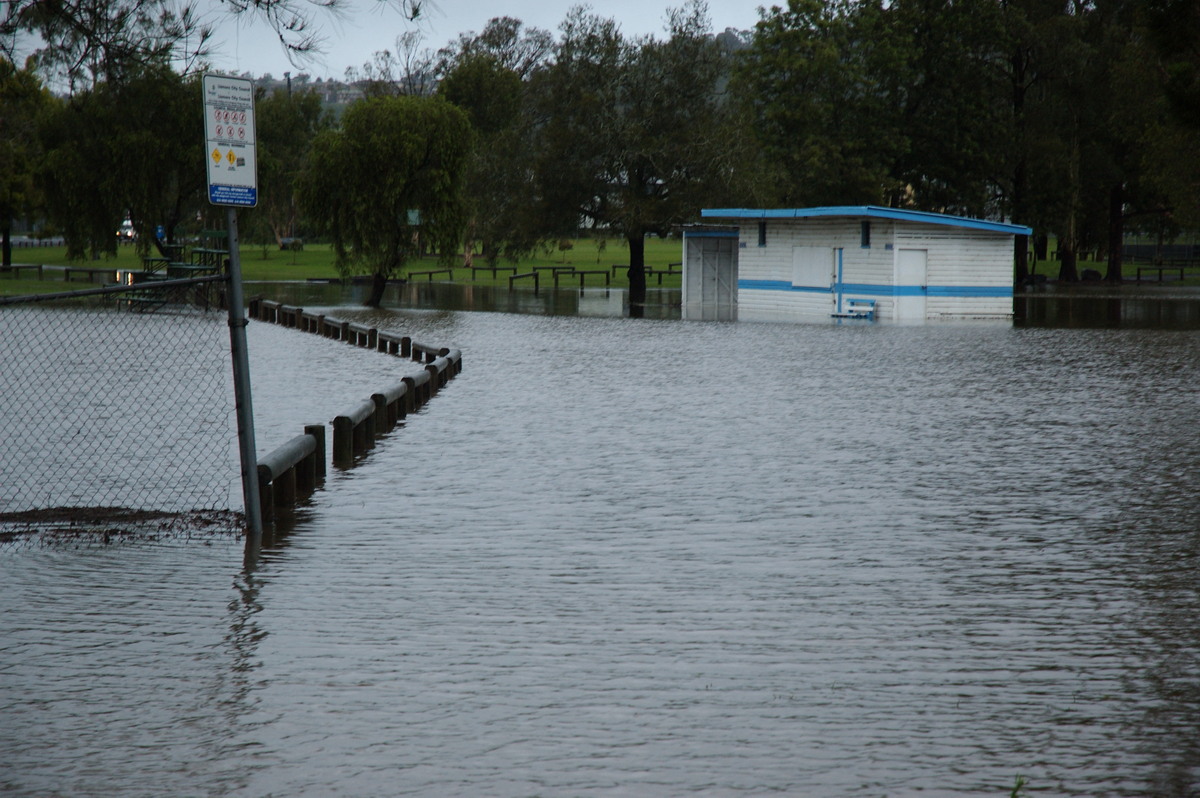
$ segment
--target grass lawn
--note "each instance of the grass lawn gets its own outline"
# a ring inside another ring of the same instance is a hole
[[[623,241],[598,241],[594,239],[579,239],[571,242],[571,249],[540,252],[515,264],[501,262],[498,266],[507,268],[494,275],[486,271],[473,271],[460,266],[453,269],[453,281],[507,286],[512,266],[525,273],[537,267],[564,266],[582,270],[610,269],[614,264],[628,264],[628,249]],[[308,245],[301,251],[282,251],[257,245],[243,245],[240,250],[243,279],[248,282],[296,281],[339,278],[329,245]],[[82,266],[134,270],[141,269],[141,260],[132,246],[121,246],[116,257],[84,262],[71,262],[66,259],[65,247],[57,247],[13,249],[14,264],[41,264],[49,266]],[[13,295],[50,293],[86,288],[90,285],[78,280],[67,284],[58,274],[51,272],[53,279],[28,279],[29,272],[22,272],[19,280],[0,272],[0,295]],[[664,269],[670,264],[681,262],[681,240],[651,238],[646,241],[645,259],[647,266]],[[428,257],[409,263],[404,272],[417,272],[442,268],[436,258]],[[611,284],[620,287],[628,286],[624,270],[619,270]],[[663,287],[679,287],[680,276],[663,277]],[[586,285],[604,285],[599,277],[588,277]],[[550,275],[543,275],[542,287],[550,283]],[[652,276],[648,284],[657,286],[657,278]],[[443,273],[433,278],[439,281],[446,281]],[[483,258],[476,258],[476,265],[485,265]]]

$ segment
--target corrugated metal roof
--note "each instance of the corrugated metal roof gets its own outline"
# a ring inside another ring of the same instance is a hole
[[[1033,229],[1026,226],[944,214],[867,205],[869,206],[838,206],[792,209],[702,209],[701,214],[702,218],[725,219],[796,219],[826,217],[860,217],[890,219],[945,226],[983,230],[1015,235],[1030,235]]]

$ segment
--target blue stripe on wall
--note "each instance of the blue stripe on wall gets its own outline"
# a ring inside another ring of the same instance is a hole
[[[805,287],[793,286],[789,281],[758,280],[738,279],[738,289],[746,289],[801,292],[812,293],[831,293],[832,289],[828,287]]]
[[[867,296],[916,296],[970,298],[1011,298],[1013,294],[1012,286],[930,286],[923,288],[919,286],[899,286],[868,284],[841,283],[836,286],[843,294],[855,294]],[[788,281],[739,279],[738,289],[781,291],[812,293],[831,293],[835,287],[795,287]]]

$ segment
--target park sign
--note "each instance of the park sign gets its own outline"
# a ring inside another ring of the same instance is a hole
[[[248,79],[219,75],[205,74],[203,80],[208,186],[210,203],[223,206],[252,207],[257,204],[257,188],[254,111],[252,82]]]

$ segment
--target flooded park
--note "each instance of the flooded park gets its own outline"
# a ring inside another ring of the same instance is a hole
[[[255,288],[275,299],[462,351],[464,372],[348,470],[332,469],[321,487],[253,558],[235,536],[0,548],[0,793],[7,795],[202,796],[961,795],[1188,796],[1200,791],[1200,399],[1200,296],[1107,290],[1019,295],[1015,321],[925,323],[704,323],[679,320],[678,292],[652,290],[642,318],[630,318],[622,291],[517,292],[417,284],[389,290],[381,310],[362,309],[352,289],[297,284]],[[255,321],[248,330],[260,454],[403,372],[395,358]]]

